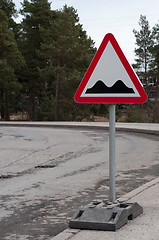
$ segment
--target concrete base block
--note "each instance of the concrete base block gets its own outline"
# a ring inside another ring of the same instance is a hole
[[[132,220],[138,216],[139,215],[143,213],[143,210],[141,206],[137,203],[125,203],[125,202],[113,204],[107,203],[102,201],[100,202],[94,202],[85,207],[81,207],[77,210],[69,223],[69,227],[72,228],[79,229],[98,230],[111,231],[115,231],[120,228],[124,225],[127,224],[128,220]]]

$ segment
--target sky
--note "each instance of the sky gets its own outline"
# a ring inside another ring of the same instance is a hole
[[[133,31],[133,29],[139,30],[140,28],[138,23],[141,15],[145,15],[149,22],[151,29],[155,24],[159,23],[159,0],[97,0],[99,1],[93,0],[49,0],[51,3],[51,9],[53,10],[62,9],[65,4],[68,6],[73,6],[77,11],[80,20],[79,21],[83,26],[83,28],[95,43],[95,45],[98,49],[104,37],[108,33],[112,33],[116,39],[127,59],[131,64],[135,62],[134,60],[135,56],[134,50],[136,46],[135,43],[135,37]],[[20,2],[23,2],[23,0],[13,0],[18,10],[21,6]],[[20,18],[16,20],[20,21]]]

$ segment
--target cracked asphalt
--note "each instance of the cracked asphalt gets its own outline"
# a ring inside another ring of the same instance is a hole
[[[109,168],[108,157],[108,133],[101,130],[84,130],[52,128],[8,127],[0,127],[0,230],[0,240],[45,240],[50,239],[57,234],[68,227],[68,223],[73,214],[79,206],[88,204],[95,199],[107,199],[109,192],[109,181],[108,172]],[[157,135],[117,132],[116,137],[116,183],[117,197],[121,196],[146,182],[147,182],[159,176],[159,136]]]

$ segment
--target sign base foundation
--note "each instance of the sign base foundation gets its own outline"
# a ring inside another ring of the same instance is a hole
[[[108,202],[101,201],[97,201],[90,204],[85,207],[81,207],[77,210],[69,223],[69,227],[71,228],[80,229],[95,230],[110,231],[115,231],[120,228],[124,225],[128,223],[129,220],[133,220],[135,218],[139,215],[143,213],[143,208],[137,203],[132,203],[120,202],[113,204],[108,203]]]

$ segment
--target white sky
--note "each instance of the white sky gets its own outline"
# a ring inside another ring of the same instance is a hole
[[[95,43],[95,46],[98,48],[103,39],[106,34],[110,32],[114,35],[126,57],[130,63],[134,63],[135,38],[133,33],[133,29],[140,30],[138,23],[141,14],[146,16],[149,22],[151,27],[158,23],[159,17],[159,0],[97,0],[99,1],[93,0],[49,0],[49,2],[52,2],[51,7],[53,10],[62,8],[66,4],[69,6],[73,6],[77,11],[78,15],[80,19],[80,23],[83,25],[83,29],[87,31],[87,35],[90,36]],[[20,2],[23,2],[23,0],[13,0],[18,10],[21,7]]]

